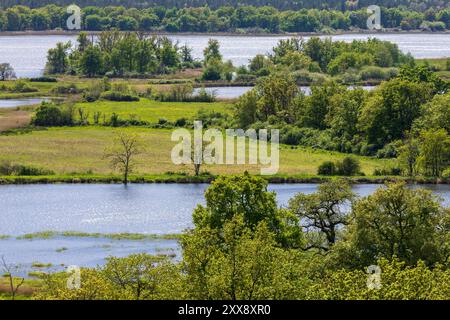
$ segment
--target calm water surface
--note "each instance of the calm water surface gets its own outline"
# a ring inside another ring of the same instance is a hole
[[[240,87],[209,87],[205,88],[206,92],[211,94],[215,94],[216,97],[220,99],[234,99],[239,97],[250,91],[253,87],[244,86]],[[300,88],[307,96],[311,94],[311,87],[306,87],[302,86]],[[368,91],[372,90],[377,87],[371,86],[362,86],[363,89]],[[201,88],[194,88],[194,94],[198,94]]]
[[[0,186],[0,234],[15,236],[47,230],[58,231],[76,231],[92,233],[118,233],[122,232],[156,234],[179,233],[192,226],[191,214],[194,208],[199,204],[204,203],[203,194],[208,185],[204,184],[139,184],[126,187],[119,185],[100,184],[84,185],[62,184],[58,185],[22,185]],[[290,198],[299,192],[308,193],[314,192],[317,188],[317,184],[294,184],[290,185],[271,185],[269,189],[276,192],[279,205],[286,206]],[[431,189],[444,198],[444,204],[450,205],[450,185],[444,185],[432,186],[428,185],[424,187]],[[354,185],[354,191],[362,196],[372,194],[380,185]]]
[[[39,35],[35,36],[0,36],[0,63],[6,62],[11,63],[19,77],[36,77],[41,75],[45,66],[47,51],[59,42],[76,41],[76,36],[68,36]],[[189,35],[174,35],[169,37],[181,45],[186,44],[193,48],[193,56],[197,59],[203,59],[203,50],[207,45],[208,39],[213,38],[219,40],[221,47],[221,51],[225,59],[230,60],[236,65],[244,65],[256,55],[269,53],[279,40],[287,37],[276,36],[260,37],[233,36]],[[415,58],[431,58],[450,57],[450,34],[378,34],[374,35],[358,34],[332,36],[333,40],[351,41],[355,39],[361,40],[374,37],[396,43],[403,52],[410,52]]]
[[[50,99],[42,98],[25,98],[23,99],[0,99],[0,108],[10,108],[22,106],[34,105],[39,104],[43,101],[47,101]]]
[[[118,233],[123,232],[157,234],[178,233],[192,226],[191,214],[196,206],[204,203],[203,194],[208,185],[204,184],[144,184],[125,186],[109,184],[89,185],[61,184],[59,185],[22,185],[0,186],[0,235],[10,235],[12,238],[0,240],[0,255],[4,255],[8,262],[21,265],[20,274],[25,276],[31,271],[43,271],[50,272],[62,270],[69,265],[92,267],[104,264],[108,256],[124,257],[134,253],[167,254],[180,258],[180,249],[176,240],[148,240],[142,241],[116,240],[104,238],[62,237],[46,239],[18,240],[15,236],[42,231],[76,231],[92,233]],[[299,192],[309,194],[317,190],[317,184],[286,184],[284,185],[270,185],[269,189],[276,192],[279,206],[286,206],[290,198]],[[442,198],[445,205],[450,205],[450,185],[427,185],[422,187],[430,189]],[[354,185],[354,191],[361,196],[368,196],[381,185]],[[52,263],[51,267],[40,269],[32,266],[33,262]]]

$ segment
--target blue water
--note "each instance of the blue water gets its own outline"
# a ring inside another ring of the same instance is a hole
[[[9,239],[0,240],[0,256],[4,256],[7,262],[19,266],[18,274],[26,276],[30,271],[39,271],[52,272],[61,270],[70,265],[93,267],[104,264],[108,256],[124,257],[134,253],[165,254],[180,257],[180,249],[176,240],[149,240],[141,241],[119,240],[103,238],[61,237],[46,239],[21,240],[15,238],[21,235],[43,231],[75,231],[91,233],[119,233],[124,232],[154,234],[179,233],[192,226],[192,212],[197,205],[204,203],[203,195],[208,184],[140,184],[125,186],[112,184],[56,184],[52,185],[0,185],[0,235],[11,235]],[[287,206],[289,199],[299,192],[310,194],[317,190],[317,184],[283,184],[269,186],[270,190],[276,192],[279,207]],[[450,185],[426,185],[413,187],[425,187],[442,197],[443,205],[450,205]],[[363,184],[352,187],[359,196],[366,196],[383,186],[370,184]],[[32,262],[51,263],[51,267],[42,269],[32,267]]]
[[[126,187],[114,184],[56,184],[52,185],[0,185],[0,233],[14,236],[48,230],[57,231],[75,231],[93,233],[118,233],[123,232],[153,234],[179,233],[192,226],[191,216],[194,209],[198,204],[204,203],[203,194],[208,185],[204,184],[133,184]],[[278,205],[283,206],[287,205],[289,199],[299,192],[308,193],[314,192],[317,188],[317,184],[287,184],[285,185],[270,185],[270,190],[277,192]],[[444,198],[444,204],[450,205],[450,185],[428,185],[423,187],[431,189]],[[361,196],[371,194],[381,185],[364,184],[354,186],[354,191]]]
[[[33,36],[0,36],[0,63],[10,63],[14,68],[18,77],[36,77],[42,75],[45,67],[47,53],[49,49],[55,47],[57,42],[69,42],[76,43],[76,36],[37,35]],[[289,37],[283,36],[269,36],[265,37],[245,36],[223,36],[201,35],[171,35],[170,38],[182,45],[186,44],[193,48],[193,58],[198,59],[203,59],[203,51],[210,38],[217,39],[221,46],[221,52],[225,60],[231,60],[235,66],[246,65],[255,55],[270,53],[273,47],[277,45],[278,41]],[[332,37],[333,40],[351,41],[355,39],[362,40],[373,37],[396,43],[403,52],[410,53],[417,58],[433,58],[450,57],[450,34],[429,34],[423,33],[403,34],[357,34],[337,35]]]
[[[0,99],[0,108],[11,108],[23,106],[34,105],[40,104],[43,101],[47,101],[50,99],[42,98],[24,98],[22,99]]]

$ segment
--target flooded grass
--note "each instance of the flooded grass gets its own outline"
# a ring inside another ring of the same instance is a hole
[[[16,240],[30,240],[37,239],[41,240],[58,238],[58,237],[81,238],[101,238],[115,240],[142,241],[147,240],[178,240],[181,236],[181,234],[150,234],[128,233],[91,233],[71,231],[62,232],[50,231],[43,231],[41,232],[31,233],[15,237]],[[8,239],[12,237],[4,234],[0,239]],[[67,248],[60,248],[55,251],[60,252],[67,250]]]

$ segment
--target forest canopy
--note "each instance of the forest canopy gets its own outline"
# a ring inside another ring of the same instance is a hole
[[[89,31],[109,30],[113,28],[123,31],[184,32],[230,32],[241,33],[248,32],[253,33],[313,32],[330,33],[336,30],[350,31],[367,29],[367,21],[369,16],[366,7],[359,5],[342,11],[338,8],[326,6],[311,9],[306,6],[300,9],[292,8],[280,8],[276,6],[242,6],[222,6],[215,9],[215,6],[187,7],[180,8],[164,6],[152,6],[127,8],[123,6],[111,6],[103,7],[96,2],[94,6],[85,6],[82,10],[82,29]],[[32,30],[39,31],[61,29],[67,29],[66,21],[71,14],[67,13],[66,7],[51,4],[37,8],[24,6],[3,7],[0,11],[0,31],[23,31]],[[410,9],[404,6],[391,8],[382,6],[381,24],[384,29],[439,31],[450,29],[450,8],[437,6],[426,8]]]
[[[284,0],[150,0],[98,0],[94,1],[90,0],[78,0],[77,4],[84,7],[93,5],[100,6],[100,7],[118,5],[126,7],[134,7],[141,8],[161,6],[168,8],[197,7],[208,6],[212,8],[218,8],[222,6],[231,6],[236,7],[240,5],[250,5],[260,7],[269,5],[284,10],[296,10],[304,8],[327,9],[344,10],[349,9],[366,7],[370,5],[377,5],[387,7],[393,7],[404,6],[410,9],[421,11],[432,7],[435,8],[449,7],[450,3],[448,0],[356,0],[298,0],[294,1]],[[66,5],[72,4],[73,0],[3,0],[0,7],[10,7],[16,5],[24,5],[34,8],[49,4]]]

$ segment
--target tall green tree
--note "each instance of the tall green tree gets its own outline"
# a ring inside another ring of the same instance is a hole
[[[47,63],[46,68],[48,73],[53,74],[60,74],[65,73],[68,69],[69,64],[68,59],[68,52],[71,46],[70,42],[68,43],[57,43],[56,48],[49,49],[47,57]]]
[[[450,137],[444,128],[437,130],[425,130],[421,132],[419,140],[420,140],[420,153],[418,162],[422,169],[424,174],[435,177],[440,177],[442,173],[450,164]]]
[[[413,122],[421,115],[421,105],[431,100],[433,96],[432,87],[425,82],[418,83],[400,79],[395,79],[383,83],[372,96],[368,99],[361,112],[360,123],[360,127],[366,134],[369,142],[382,147],[385,144],[404,137],[404,133],[411,130]]]
[[[193,214],[193,219],[194,223],[197,228],[203,228],[208,227],[214,230],[222,230],[225,223],[237,215],[242,215],[245,225],[253,231],[260,222],[266,222],[270,231],[275,233],[276,239],[282,245],[288,247],[297,247],[301,245],[302,238],[297,218],[285,210],[278,209],[274,192],[267,191],[267,182],[262,179],[245,174],[241,176],[222,177],[215,180],[205,193],[206,206],[198,206]]]
[[[84,51],[81,56],[79,63],[79,67],[83,75],[90,77],[103,74],[103,63],[104,63],[102,54],[99,48],[95,46],[88,46]]]
[[[289,201],[289,208],[299,219],[305,235],[308,240],[307,249],[317,249],[327,251],[335,244],[338,239],[338,230],[348,224],[349,219],[346,207],[348,207],[355,198],[355,194],[352,192],[351,187],[348,183],[342,180],[338,180],[324,183],[320,185],[316,193],[308,195],[300,193]]]
[[[410,189],[403,183],[388,184],[386,188],[380,188],[374,194],[362,199],[355,204],[353,211],[353,221],[349,229],[348,242],[345,247],[351,251],[352,259],[347,260],[362,266],[374,264],[381,256],[389,260],[394,256],[410,265],[414,265],[421,260],[431,265],[440,262],[445,262],[449,255],[448,246],[442,243],[442,237],[448,236],[449,230],[447,213],[438,200],[431,192],[423,189]]]

